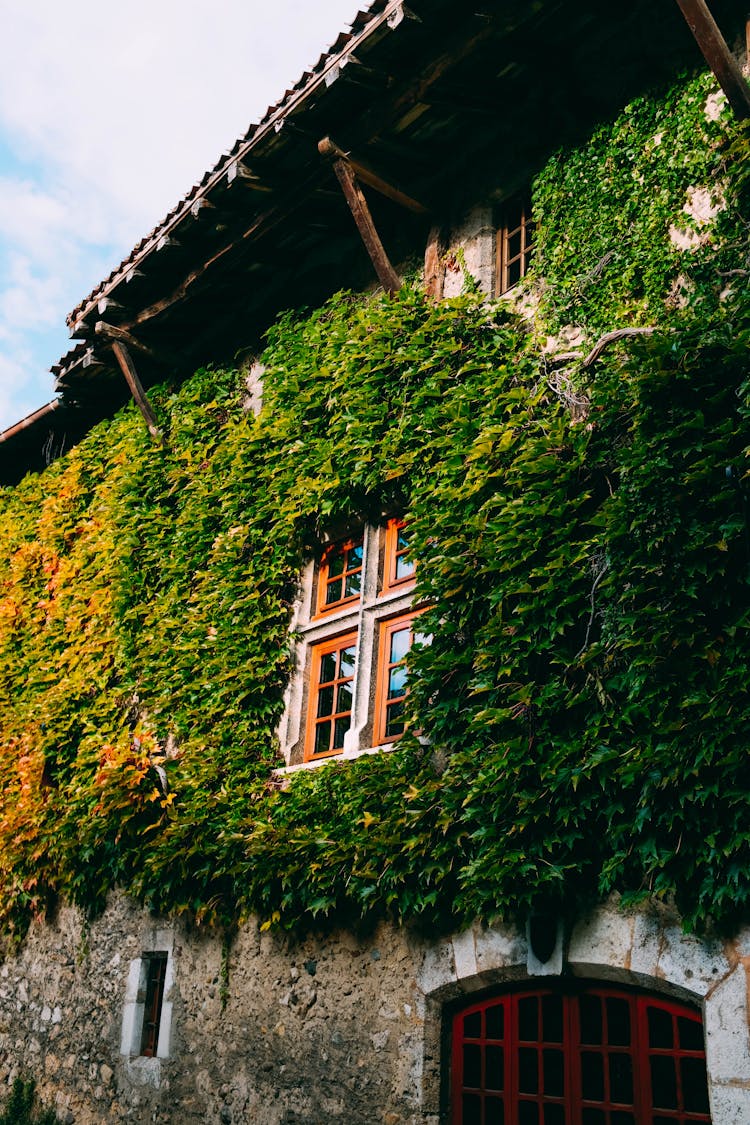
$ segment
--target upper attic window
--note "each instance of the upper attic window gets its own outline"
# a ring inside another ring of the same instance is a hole
[[[531,201],[529,194],[525,193],[509,200],[503,205],[497,230],[496,267],[496,279],[495,294],[499,296],[511,290],[527,273],[533,253],[535,226],[532,216]]]

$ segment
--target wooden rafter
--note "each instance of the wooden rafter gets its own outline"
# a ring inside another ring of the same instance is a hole
[[[330,159],[342,159],[347,162],[355,174],[358,180],[364,183],[399,205],[418,214],[426,214],[428,209],[421,203],[386,181],[368,166],[353,158],[350,153],[342,151],[330,137],[325,137],[318,145],[319,152],[324,156]]]
[[[112,340],[112,350],[144,419],[152,437],[158,440],[162,440],[162,434],[158,426],[156,418],[138,375],[131,356],[126,345],[120,340]]]
[[[718,81],[736,117],[741,120],[750,117],[750,90],[739,65],[730,50],[707,5],[704,0],[676,0],[708,64]]]
[[[332,159],[332,165],[365,247],[381,284],[387,292],[393,294],[400,288],[401,282],[389,259],[379,236],[366,200],[357,180],[357,176],[348,160],[337,154],[339,150],[330,142],[329,138],[324,138],[318,145],[320,153]]]

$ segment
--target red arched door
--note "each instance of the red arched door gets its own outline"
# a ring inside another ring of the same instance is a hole
[[[543,988],[514,991],[467,1006],[453,1017],[451,1092],[453,1125],[710,1125],[702,1021],[699,1012],[685,1004],[626,990],[579,984],[565,988]]]

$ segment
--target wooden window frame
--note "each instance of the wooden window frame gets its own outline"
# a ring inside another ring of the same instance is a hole
[[[352,708],[347,712],[338,712],[334,710],[330,715],[321,718],[332,723],[332,734],[335,727],[335,719],[348,715],[350,719],[350,730],[354,709],[354,684],[358,661],[360,657],[359,646],[360,637],[358,628],[325,639],[310,646],[311,665],[309,679],[309,694],[307,704],[307,717],[303,760],[307,762],[320,760],[342,754],[344,748],[330,748],[326,751],[315,753],[316,729],[318,725],[317,706],[321,683],[320,676],[324,657],[348,647],[355,647],[355,669],[350,677],[336,677],[332,682],[336,694],[341,683],[352,683]]]
[[[408,554],[409,548],[399,549],[399,534],[407,526],[405,520],[395,518],[388,521],[385,530],[385,538],[382,591],[383,594],[403,590],[414,584],[416,577],[416,562],[411,559],[412,567],[411,573],[397,578],[398,560]]]
[[[386,735],[388,707],[394,703],[404,700],[408,692],[408,686],[402,695],[388,700],[388,686],[390,671],[397,664],[391,664],[388,658],[391,636],[408,625],[410,634],[406,657],[411,650],[415,634],[414,623],[424,610],[409,610],[396,616],[380,621],[377,657],[375,698],[373,720],[373,747],[388,745],[399,740],[404,734]]]
[[[685,1109],[685,1061],[696,1060],[705,1067],[704,1031],[700,1012],[689,1005],[639,991],[582,982],[554,988],[521,988],[463,1007],[453,1016],[451,1066],[451,1125],[464,1125],[485,1118],[501,1105],[505,1122],[517,1122],[524,1104],[528,1107],[528,1117],[551,1118],[576,1125],[588,1117],[604,1121],[629,1119],[634,1125],[652,1125],[657,1120],[676,1125],[711,1125],[710,1110]],[[553,1034],[546,1039],[539,1032],[549,1030],[538,1023],[535,1037],[523,1038],[518,1006],[522,1000],[537,1000],[537,1019],[542,1012],[545,997],[561,998],[559,1038]],[[558,1071],[563,1089],[561,1093],[521,1091],[520,1066],[523,1051],[527,1073],[537,1071],[537,1091],[542,1088],[549,1052],[563,1056]],[[672,1059],[676,1107],[657,1108],[652,1090],[654,1059]],[[581,1029],[581,1001],[583,997],[601,999],[602,1043],[590,1043]],[[628,1004],[630,1042],[623,1044],[608,1031],[608,999]],[[583,1058],[593,1056],[600,1058],[602,1097],[583,1097]],[[656,1046],[649,1041],[649,1013],[656,1010],[671,1022],[672,1047]],[[619,1071],[630,1069],[630,1101],[616,1101],[613,1091],[613,1063],[620,1057]],[[700,1025],[702,1047],[682,1045],[679,1019]],[[479,1086],[466,1081],[466,1057],[472,1059],[472,1072],[480,1075]],[[501,1063],[503,1080],[488,1081],[488,1071]],[[491,1032],[487,1012],[492,1008],[496,1013]],[[466,1017],[473,1019],[472,1033],[466,1033]]]
[[[163,1003],[164,997],[168,956],[167,952],[149,952],[142,955],[145,974],[145,990],[139,1056],[151,1058],[157,1055]]]
[[[358,605],[362,596],[362,590],[354,594],[326,603],[325,596],[331,582],[342,580],[344,590],[347,576],[359,573],[362,579],[364,575],[364,552],[358,566],[347,567],[349,554],[355,548],[364,546],[364,535],[359,535],[330,545],[325,551],[318,567],[316,596],[314,618],[323,617],[340,610]],[[330,577],[330,564],[332,559],[342,553],[345,559],[343,574]]]
[[[527,274],[533,256],[535,225],[532,213],[530,196],[526,193],[515,197],[503,205],[496,235],[496,267],[495,294],[499,297],[512,290]],[[511,256],[509,246],[510,238],[520,234],[520,247],[519,252]],[[511,282],[511,269],[517,262],[519,266],[519,276]]]

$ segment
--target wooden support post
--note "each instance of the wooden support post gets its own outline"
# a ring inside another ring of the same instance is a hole
[[[745,80],[739,65],[731,52],[704,0],[676,0],[708,64],[718,81],[736,117],[740,120],[750,117],[750,88]]]
[[[152,409],[136,371],[132,358],[125,344],[118,340],[112,340],[112,350],[145,421],[152,437],[161,440],[162,436]]]
[[[435,225],[430,230],[425,251],[424,278],[424,284],[426,295],[436,300],[442,299],[445,279],[445,263],[444,258],[445,250],[442,227]]]
[[[370,257],[379,280],[386,291],[393,295],[400,288],[401,282],[390,262],[376,229],[367,203],[351,167],[345,159],[337,156],[333,158],[333,167],[366,249]],[[328,155],[326,138],[318,144],[322,155]]]

